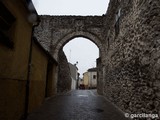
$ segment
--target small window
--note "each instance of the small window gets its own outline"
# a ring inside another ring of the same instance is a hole
[[[11,39],[11,28],[15,20],[15,18],[10,12],[3,4],[4,3],[0,2],[0,42],[5,45],[11,48],[13,48],[13,41]]]
[[[121,9],[119,9],[116,15],[116,23],[118,21],[121,15]]]
[[[96,79],[96,75],[93,75],[93,79]]]
[[[117,13],[115,19],[115,35],[116,37],[119,33],[119,24],[121,13],[121,8],[120,8]]]

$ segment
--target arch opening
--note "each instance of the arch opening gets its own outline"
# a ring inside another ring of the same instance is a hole
[[[63,50],[66,56],[69,63],[76,64],[77,60],[78,62],[78,64],[77,65],[79,69],[79,71],[81,75],[90,68],[96,67],[96,59],[99,58],[99,49],[97,45],[90,40],[86,38],[82,37],[77,37],[72,39],[63,46]]]
[[[60,50],[59,52],[58,59],[60,64],[59,69],[58,89],[58,91],[63,92],[63,90],[62,88],[59,87],[63,87],[64,83],[65,84],[65,88],[64,89],[69,89],[69,85],[70,87],[70,89],[96,89],[97,87],[97,78],[98,80],[97,73],[97,63],[96,61],[98,57],[99,59],[99,49],[97,45],[90,40],[86,38],[82,37],[77,37],[72,39],[71,39],[64,43],[64,44]],[[62,52],[63,50],[67,58],[65,62],[65,57],[62,56]],[[68,70],[67,66],[68,64],[69,68]],[[70,73],[68,72],[69,70],[70,72]]]
[[[59,51],[63,48],[64,45],[65,47],[65,43],[66,44],[70,41],[75,38],[82,37],[87,39],[93,42],[99,49],[99,56],[102,60],[102,61],[104,60],[105,52],[105,48],[102,43],[100,39],[95,35],[89,32],[77,31],[78,32],[73,32],[65,36],[61,39],[60,39],[56,45],[56,47],[54,49],[53,54],[54,58],[58,61],[58,59],[57,59]]]

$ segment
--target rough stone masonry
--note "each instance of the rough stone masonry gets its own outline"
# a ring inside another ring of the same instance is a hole
[[[106,39],[109,47],[107,49],[106,78],[104,88],[104,95],[125,112],[132,113],[148,113],[146,114],[152,113],[157,114],[158,112],[160,117],[160,1],[158,0],[111,0],[106,16],[106,32],[107,36]]]
[[[71,90],[71,81],[72,83],[70,70],[67,59],[64,52],[62,51],[64,50],[60,50],[59,53],[58,58],[59,56],[59,63],[58,76],[57,89],[57,93],[63,93],[68,91]]]
[[[129,113],[143,113],[150,114],[148,113],[160,114],[160,0],[110,0],[109,7],[107,11],[106,15],[96,17],[90,16],[49,16],[41,16],[41,22],[39,26],[35,30],[35,35],[44,47],[56,58],[59,55],[57,54],[67,42],[75,37],[79,37],[79,36],[88,38],[95,43],[99,47],[100,51],[100,63],[99,70],[101,79],[98,82],[98,91],[108,98],[111,101],[123,111]]]

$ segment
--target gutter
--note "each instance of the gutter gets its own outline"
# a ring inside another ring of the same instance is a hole
[[[33,38],[32,40],[34,28],[36,26],[33,26],[32,29],[31,41],[30,46],[29,56],[28,63],[27,79],[26,84],[26,92],[25,101],[25,105],[24,118],[27,118],[28,114],[29,100],[29,94],[30,90],[29,92],[30,88],[30,80],[31,70],[32,64],[31,66],[32,62],[32,54],[33,42]]]

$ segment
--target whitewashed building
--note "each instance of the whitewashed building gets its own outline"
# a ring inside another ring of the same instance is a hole
[[[74,65],[70,63],[69,62],[69,66],[71,75],[72,82],[71,83],[71,88],[72,90],[77,88],[77,84],[78,78],[79,77],[78,74],[78,69],[75,63]]]

